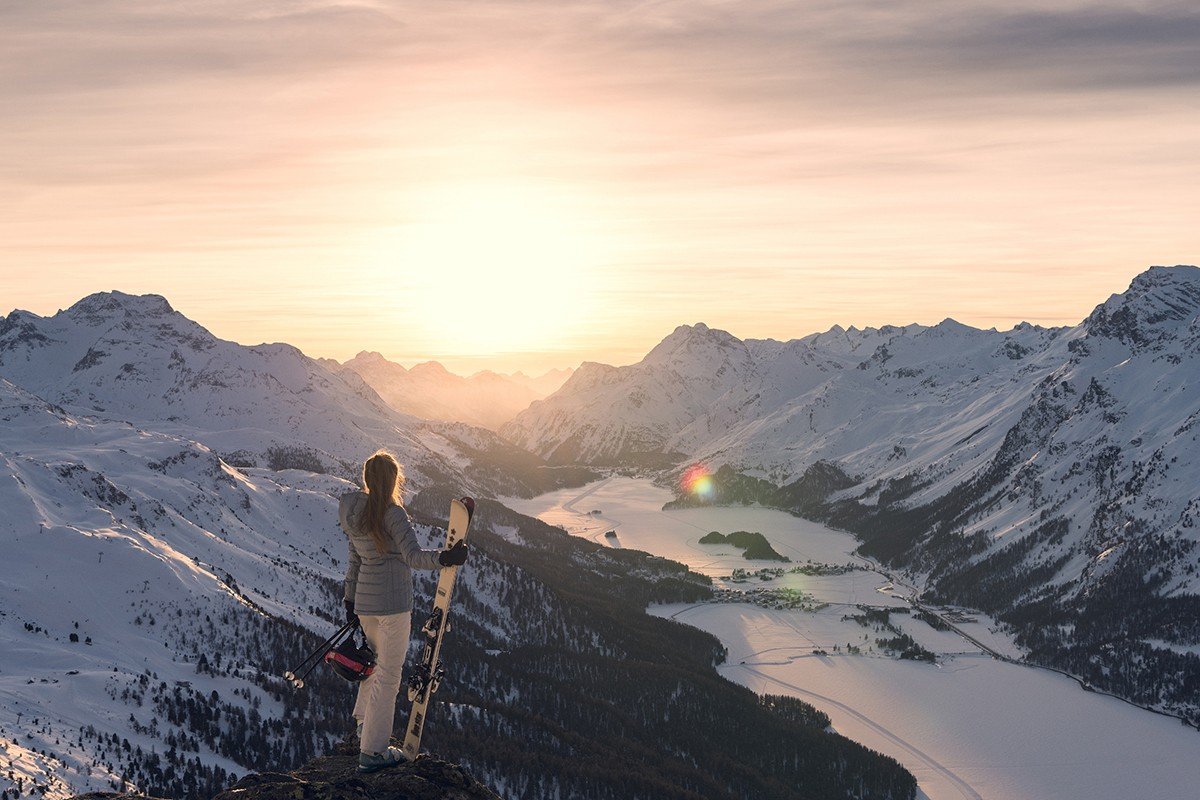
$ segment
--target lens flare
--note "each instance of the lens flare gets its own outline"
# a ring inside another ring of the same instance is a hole
[[[680,480],[681,490],[705,499],[711,497],[714,489],[714,482],[710,471],[704,464],[697,464],[685,471]]]

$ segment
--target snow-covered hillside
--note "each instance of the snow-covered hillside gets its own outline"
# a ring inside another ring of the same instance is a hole
[[[516,383],[530,388],[538,398],[542,398],[558,390],[574,372],[574,368],[566,367],[564,368],[551,369],[538,376],[528,376],[522,371],[500,376]]]
[[[247,649],[228,645],[239,636],[260,633],[269,613],[314,628],[328,627],[328,584],[339,574],[335,564],[345,546],[329,523],[331,495],[348,487],[341,479],[307,473],[248,474],[230,468],[205,446],[124,423],[77,417],[0,379],[0,493],[3,566],[0,570],[0,631],[5,644],[0,680],[6,700],[0,709],[0,729],[23,733],[0,745],[5,757],[14,761],[11,787],[43,785],[53,798],[86,788],[110,790],[122,774],[135,778],[139,770],[184,769],[184,760],[201,757],[194,771],[197,785],[221,785],[227,772],[243,772],[247,761],[236,754],[251,708],[258,718],[283,720],[284,705],[264,691],[258,664],[249,663]],[[176,700],[213,693],[240,708],[240,720],[230,706],[223,740],[191,744],[192,731],[162,713]],[[197,672],[202,652],[217,672]],[[308,749],[325,744],[297,737],[294,746]],[[115,743],[107,739],[114,730],[122,733]]]
[[[0,780],[4,792],[60,798],[89,789],[110,791],[128,781],[209,796],[227,784],[230,774],[278,769],[322,753],[348,730],[349,693],[345,684],[319,671],[304,693],[293,692],[278,676],[316,642],[309,631],[330,632],[337,626],[347,541],[337,526],[336,497],[353,486],[340,478],[304,470],[234,469],[203,444],[125,423],[67,412],[0,378],[0,638],[5,644],[0,666],[0,757],[10,770]],[[518,590],[513,568],[476,553],[460,580],[459,606],[472,614],[455,625],[459,639],[486,634],[490,647],[509,642],[523,621],[497,596]],[[435,531],[418,524],[418,535],[426,547],[437,546]],[[433,573],[420,575],[425,595]]]
[[[332,369],[288,344],[243,345],[219,339],[175,310],[161,296],[106,292],[88,296],[66,310],[45,318],[18,309],[0,320],[0,375],[35,395],[79,413],[129,422],[202,443],[233,465],[249,467],[298,468],[352,477],[364,458],[380,446],[393,450],[405,465],[413,489],[447,480],[473,492],[512,491],[512,478],[503,474],[464,476],[472,458],[419,417],[394,411],[352,370]]]
[[[657,457],[681,467],[699,461],[719,471],[717,485],[724,501],[757,500],[825,519],[860,533],[867,551],[908,569],[926,583],[930,595],[999,613],[1017,626],[1035,654],[1148,704],[1178,709],[1200,718],[1194,683],[1200,678],[1200,551],[1196,523],[1200,508],[1200,268],[1152,267],[1075,327],[1050,329],[1023,324],[1009,331],[979,330],[948,320],[938,325],[828,331],[788,342],[746,341],[700,326],[679,328],[639,364],[618,368],[589,365],[552,396],[520,415],[502,431],[516,442],[559,462],[644,464]]]
[[[667,465],[686,456],[674,449],[680,433],[723,397],[755,382],[755,358],[747,344],[726,333],[701,325],[679,327],[636,365],[619,368],[585,361],[557,393],[533,405],[501,429],[503,435],[555,463]]]
[[[201,444],[134,425],[68,412],[0,379],[0,640],[5,644],[0,666],[0,796],[62,799],[86,790],[123,790],[203,800],[248,771],[277,773],[318,755],[351,730],[352,687],[322,667],[296,692],[279,677],[339,623],[345,540],[336,525],[336,495],[350,486],[340,478],[299,470],[236,469]],[[621,796],[621,792],[666,798],[771,796],[763,789],[802,778],[833,796],[911,797],[914,781],[896,763],[809,722],[802,705],[778,713],[714,674],[721,647],[699,631],[645,616],[646,602],[695,600],[709,594],[707,583],[681,566],[640,553],[614,553],[482,499],[472,526],[472,554],[457,583],[453,634],[444,653],[448,670],[424,740],[430,750],[462,765],[507,796]],[[732,718],[751,731],[724,762],[729,742],[692,735]],[[449,490],[424,490],[412,505],[415,516],[444,514]],[[616,772],[589,766],[619,762],[632,747],[644,759]],[[433,574],[420,572],[417,583],[420,608],[428,607]],[[438,533],[419,523],[416,534],[425,547],[437,546]]]
[[[1047,329],[1025,324],[1006,332],[982,331],[948,320],[936,325],[832,330],[787,342],[739,339],[704,325],[680,326],[638,364],[619,368],[587,363],[555,394],[534,405],[501,431],[515,442],[555,462],[604,464],[689,463],[732,464],[742,471],[786,484],[819,459],[844,461],[857,471],[870,472],[944,454],[950,444],[983,427],[999,428],[1020,414],[1011,396],[1022,386],[1028,390],[1066,356],[1065,329]],[[994,431],[973,443],[996,445],[1004,430]]]
[[[398,414],[353,372],[336,374],[289,345],[244,346],[218,339],[171,308],[164,298],[110,293],[94,294],[48,319],[18,310],[0,320],[0,534],[0,630],[7,644],[0,672],[7,701],[0,711],[0,730],[27,734],[2,746],[15,765],[3,788],[43,786],[55,798],[86,788],[112,788],[124,774],[140,785],[184,786],[198,794],[223,787],[228,773],[300,762],[345,733],[329,704],[345,693],[337,685],[319,686],[301,700],[287,697],[276,674],[312,644],[310,631],[329,631],[344,560],[345,539],[336,526],[335,496],[347,490],[362,458],[382,445],[395,451],[407,467],[410,492],[436,484],[452,485],[459,493],[531,492],[527,480],[555,485],[570,471],[554,470],[487,430]],[[490,609],[489,591],[468,581],[464,602]],[[489,613],[489,636],[506,636],[501,619]],[[488,582],[487,565],[477,559],[473,574]],[[298,713],[312,717],[296,727],[287,720]],[[293,726],[294,737],[270,734]]]
[[[494,430],[539,399],[558,389],[571,374],[571,370],[552,370],[535,379],[520,373],[505,375],[486,370],[464,377],[451,373],[440,364],[432,361],[418,364],[409,369],[388,360],[378,353],[364,351],[341,366],[356,373],[390,405],[398,411],[429,419],[469,423]]]

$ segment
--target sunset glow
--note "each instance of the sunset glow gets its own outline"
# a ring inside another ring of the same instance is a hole
[[[578,335],[595,314],[598,271],[603,268],[607,242],[588,229],[587,220],[571,210],[569,201],[549,190],[515,184],[459,184],[430,192],[411,211],[410,221],[387,230],[375,240],[371,271],[397,295],[409,295],[419,314],[408,322],[435,350],[484,354],[536,350],[559,337]]]
[[[405,364],[434,358],[459,371],[566,368],[585,360],[630,364],[680,323],[704,322],[744,338],[794,338],[833,326],[932,323],[949,316],[978,327],[1074,323],[1150,264],[1192,263],[1200,247],[1195,47],[1196,10],[1169,1],[1096,8],[1069,2],[804,3],[612,2],[485,4],[460,2],[142,3],[115,0],[101,4],[12,3],[0,28],[0,102],[5,107],[0,303],[48,315],[99,289],[159,293],[220,336],[243,342],[289,341],[312,355],[345,359],[367,347]]]

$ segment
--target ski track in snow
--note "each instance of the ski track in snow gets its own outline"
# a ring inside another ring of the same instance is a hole
[[[737,665],[724,665],[719,671],[743,670],[764,680],[778,685],[793,695],[810,698],[841,709],[875,731],[881,736],[887,739],[951,783],[963,797],[969,800],[985,800],[968,782],[928,754],[863,713],[844,703],[779,679],[745,664]],[[612,479],[611,475],[586,487],[583,492],[561,504],[564,510],[610,523],[609,528],[619,530],[620,521],[603,515],[596,516],[586,515],[576,509],[577,504],[608,485]],[[818,645],[796,625],[787,623],[811,648]],[[804,556],[799,548],[780,543],[777,548],[799,556]],[[680,523],[707,533],[704,527],[679,518]],[[704,553],[702,547],[689,541],[687,545],[692,549]],[[588,537],[598,541],[603,539],[603,532],[598,532]],[[673,619],[683,611],[670,615]]]
[[[727,664],[718,669],[723,672],[741,669],[763,680],[776,684],[792,695],[810,698],[838,708],[855,718],[944,778],[957,789],[961,796],[970,800],[985,800],[968,782],[928,754],[861,712],[844,703],[781,680],[744,664],[734,665]],[[600,542],[604,541],[603,531],[607,529],[620,529],[621,521],[603,514],[595,515],[578,511],[577,504],[609,485],[612,480],[610,476],[584,487],[582,492],[561,504],[562,509],[592,521],[604,521],[608,527],[600,526],[596,532],[587,534],[590,539]],[[796,624],[787,625],[811,647],[818,644],[803,632]],[[777,547],[797,556],[803,556],[801,549],[781,542]],[[706,533],[706,527],[674,516],[679,523]],[[688,541],[685,545],[696,552],[705,553],[704,549],[698,544]],[[690,606],[669,616],[675,618],[695,606]],[[709,562],[692,568],[715,566],[720,562]],[[770,648],[776,650],[790,648]]]
[[[972,787],[968,782],[928,754],[861,712],[846,704],[829,697],[811,691],[791,683],[786,682],[746,665],[726,665],[719,669],[723,672],[743,670],[785,689],[791,694],[811,698],[840,709],[855,718],[904,750],[952,783],[964,797],[970,800],[984,800],[983,796]]]

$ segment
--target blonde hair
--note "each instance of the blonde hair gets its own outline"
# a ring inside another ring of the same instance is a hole
[[[401,494],[405,484],[405,477],[402,467],[393,455],[385,450],[379,450],[365,461],[362,476],[364,489],[368,495],[367,505],[363,516],[362,526],[370,535],[380,553],[389,552],[387,535],[384,526],[384,515],[392,504],[402,505]]]

